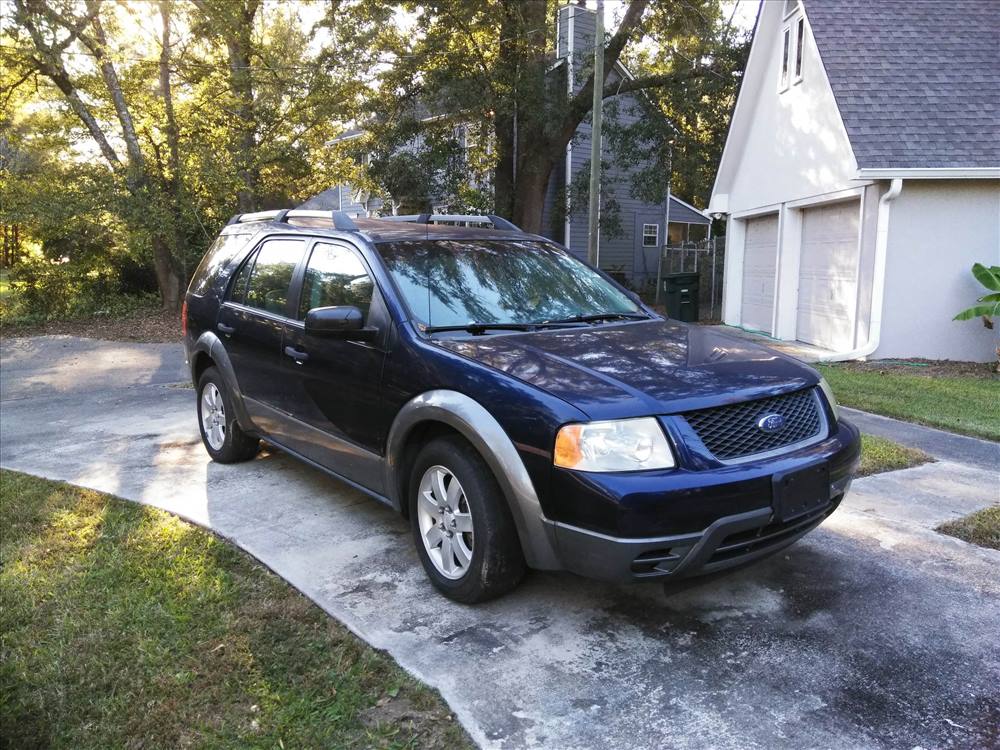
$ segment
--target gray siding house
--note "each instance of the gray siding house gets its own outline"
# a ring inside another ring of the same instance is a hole
[[[602,231],[599,246],[599,266],[640,290],[654,285],[657,266],[657,253],[666,241],[664,227],[668,202],[648,203],[632,197],[630,188],[632,173],[648,165],[622,166],[608,147],[606,138],[603,152],[602,203],[613,201],[616,207],[614,229]],[[589,119],[578,128],[575,138],[567,147],[564,162],[554,171],[550,181],[543,211],[542,234],[565,245],[577,256],[586,258],[588,224],[586,195],[573,201],[571,185],[586,184],[591,154],[591,127]],[[579,5],[570,4],[559,8],[557,16],[555,69],[562,67],[569,94],[583,85],[592,62],[596,24],[595,12]],[[705,239],[711,222],[707,214],[673,196],[669,202],[670,244]],[[337,209],[359,214],[388,213],[387,206],[375,200],[362,203],[350,185],[338,185],[307,200],[301,207],[326,210]],[[625,94],[605,102],[605,123],[625,127],[643,117],[659,116],[642,98],[642,94]],[[610,82],[631,76],[621,64],[608,73]],[[358,131],[351,131],[345,138],[355,137]]]
[[[630,190],[631,176],[645,165],[630,167],[619,162],[605,140],[602,150],[602,205],[612,198],[617,207],[616,231],[603,231],[599,243],[599,266],[642,290],[655,283],[658,250],[667,242],[663,227],[667,216],[666,201],[653,205],[633,197]],[[586,258],[588,225],[586,197],[574,204],[570,191],[565,188],[586,179],[589,169],[592,142],[590,119],[580,125],[574,138],[567,147],[564,166],[551,182],[543,215],[543,230],[549,237],[565,244],[576,255]],[[560,8],[557,15],[556,48],[557,64],[566,66],[566,84],[571,95],[586,82],[586,73],[592,64],[596,25],[596,12],[571,3]],[[710,222],[707,214],[672,196],[669,214],[671,244],[706,238]],[[641,92],[619,96],[605,102],[605,123],[626,128],[643,117],[658,116],[643,99]],[[609,83],[631,77],[631,73],[619,63],[609,73]],[[556,196],[565,196],[566,206],[556,207]],[[556,226],[560,217],[564,226]]]

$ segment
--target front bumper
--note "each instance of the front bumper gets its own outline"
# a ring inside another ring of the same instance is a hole
[[[775,519],[772,508],[768,507],[718,519],[702,533],[639,539],[613,537],[555,522],[551,524],[561,559],[567,569],[590,578],[621,582],[682,577],[707,574],[748,563],[778,551],[793,543],[817,526],[836,510],[850,485],[848,478],[840,487],[834,486],[834,494],[828,505],[803,517],[782,523]]]
[[[837,431],[826,446],[832,467],[830,498],[827,504],[789,521],[780,521],[771,505],[770,493],[750,493],[744,499],[746,509],[718,517],[702,529],[696,532],[640,537],[615,536],[557,521],[547,521],[548,528],[564,568],[587,577],[620,582],[673,578],[712,573],[747,563],[783,549],[809,532],[835,511],[849,489],[859,457],[859,437],[856,428],[842,421]],[[664,505],[667,512],[681,510],[665,496]],[[813,460],[825,451],[814,448],[808,451],[809,460]],[[786,455],[775,467],[788,468],[791,457]],[[683,505],[693,500],[685,496]]]

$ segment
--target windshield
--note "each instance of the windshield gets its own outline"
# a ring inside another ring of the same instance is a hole
[[[463,326],[471,323],[488,324],[535,324],[587,316],[637,314],[640,309],[625,293],[569,254],[549,244],[537,241],[507,240],[426,240],[379,244],[378,250],[414,318],[429,327]]]

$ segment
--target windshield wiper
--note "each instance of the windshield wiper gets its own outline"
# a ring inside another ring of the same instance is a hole
[[[529,331],[536,330],[537,325],[528,323],[487,323],[471,322],[466,324],[439,326],[427,326],[422,329],[424,333],[430,334],[439,332],[456,331],[464,331],[475,334],[481,334],[493,330],[502,330]]]
[[[536,325],[543,326],[578,323],[588,323],[615,320],[645,320],[650,319],[648,315],[641,313],[616,313],[611,312],[595,314],[574,316],[562,319],[543,321]]]

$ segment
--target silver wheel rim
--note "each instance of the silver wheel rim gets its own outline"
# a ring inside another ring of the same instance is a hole
[[[201,397],[201,417],[203,432],[210,447],[214,450],[221,450],[225,442],[226,430],[226,423],[224,406],[220,391],[215,384],[210,382],[204,387]]]
[[[455,475],[444,466],[436,465],[426,470],[419,484],[417,503],[417,518],[422,541],[429,558],[439,573],[449,579],[457,580],[467,573],[471,564],[473,549],[473,527],[471,513],[464,490]]]

